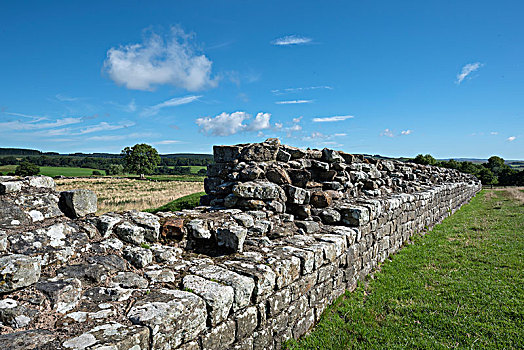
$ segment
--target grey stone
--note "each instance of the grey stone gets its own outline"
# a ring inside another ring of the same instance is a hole
[[[324,148],[322,151],[322,159],[327,162],[330,163],[339,163],[344,162],[344,160],[342,156],[340,156],[338,152],[330,149]]]
[[[39,329],[35,329],[6,334],[0,334],[0,343],[4,349],[15,350],[40,349],[53,342],[57,337],[57,335],[48,330]]]
[[[277,185],[273,183],[266,181],[254,181],[250,182],[240,183],[233,187],[232,192],[237,196],[243,198],[251,198],[264,200],[281,198],[283,194],[283,190]]]
[[[208,265],[196,266],[190,269],[191,273],[198,275],[211,280],[216,280],[225,285],[231,286],[234,291],[234,297],[233,310],[236,311],[249,305],[255,284],[253,279],[228,270],[218,266]]]
[[[232,224],[231,224],[227,227],[223,227],[216,230],[216,234],[217,240],[218,245],[232,250],[236,252],[242,252],[245,239],[247,235],[247,228]]]
[[[122,219],[122,218],[118,216],[108,215],[101,215],[95,219],[96,225],[100,233],[103,237],[106,237],[110,235],[113,231],[114,226],[123,220]]]
[[[31,176],[33,177],[29,177],[29,185],[33,187],[40,188],[54,189],[55,188],[55,184],[54,180],[50,177],[46,176]]]
[[[230,320],[224,322],[217,326],[213,328],[206,334],[202,336],[202,348],[212,350],[223,350],[230,349],[232,344],[235,340],[235,323]]]
[[[340,222],[340,221],[342,217],[340,213],[336,210],[331,208],[326,208],[320,211],[320,216],[323,222],[324,223],[330,225],[336,224],[336,223]]]
[[[232,287],[223,285],[194,275],[188,275],[183,278],[183,288],[190,291],[201,297],[206,303],[208,311],[208,321],[211,326],[215,326],[227,318],[232,306],[234,297],[234,291]]]
[[[295,222],[296,226],[303,229],[306,234],[311,234],[316,232],[320,230],[320,226],[318,222],[314,221],[302,221],[296,220]]]
[[[231,162],[238,158],[240,156],[240,152],[243,148],[239,146],[213,146],[213,151],[214,159],[216,163],[226,163]]]
[[[145,241],[145,229],[139,226],[132,224],[128,222],[124,222],[114,227],[114,231],[117,236],[124,241],[132,244],[139,245]]]
[[[0,253],[3,252],[7,251],[8,241],[6,232],[0,230]]]
[[[45,282],[41,282],[37,283],[36,288],[48,296],[52,303],[53,309],[60,313],[65,313],[76,307],[80,300],[82,293],[82,283],[76,277],[71,279],[67,279],[54,281],[50,280]]]
[[[144,289],[148,287],[148,280],[139,275],[135,273],[131,272],[117,272],[119,273],[111,278],[112,284],[122,288]]]
[[[126,213],[134,223],[144,228],[145,230],[144,235],[145,239],[151,242],[155,242],[158,241],[160,233],[160,227],[159,218],[155,215],[150,213],[135,211],[131,211]]]
[[[13,181],[9,182],[0,182],[0,194],[6,194],[20,191],[22,188],[22,182],[20,181]]]
[[[153,259],[153,254],[151,250],[146,248],[138,247],[127,247],[124,251],[124,257],[136,267],[138,268],[142,268],[152,263]]]
[[[169,283],[174,282],[176,277],[174,272],[172,270],[165,268],[161,269],[156,269],[145,271],[145,274],[149,280],[153,283],[161,282],[162,283]]]
[[[228,269],[230,269],[236,272],[251,277],[255,282],[254,295],[257,302],[262,300],[274,290],[276,279],[276,274],[269,266],[262,264],[256,264],[240,261],[230,260],[224,262],[224,266]]]
[[[281,167],[270,167],[266,172],[266,178],[270,181],[280,185],[285,184],[290,184],[291,180],[286,170]]]
[[[250,181],[258,179],[262,177],[263,177],[264,171],[257,166],[247,166],[247,167],[241,170],[239,174],[240,180],[243,181]]]
[[[88,350],[145,350],[149,348],[149,332],[148,328],[135,325],[126,326],[116,322],[113,322],[97,326],[84,334],[92,335],[96,341]]]
[[[175,290],[162,290],[152,292],[136,302],[127,315],[131,322],[149,327],[152,331],[152,347],[155,349],[170,349],[175,348],[185,342],[188,342],[196,338],[200,333],[206,329],[206,319],[207,315],[205,302],[199,297],[192,293]]]
[[[290,185],[286,187],[287,191],[288,198],[288,202],[294,204],[307,204],[309,201],[309,192],[306,190],[302,188]]]
[[[77,189],[75,190],[64,191],[60,193],[60,197],[59,206],[62,211],[68,216],[74,218],[81,217],[85,216],[89,214],[94,214],[97,210],[97,201],[96,194],[92,191],[85,189]]]
[[[286,162],[290,161],[291,157],[291,154],[288,152],[287,152],[281,148],[279,148],[279,149],[277,152],[277,160],[282,162]]]
[[[291,179],[294,186],[302,187],[306,187],[307,183],[311,180],[311,173],[308,171],[304,169],[290,169],[289,168],[288,173]]]
[[[233,217],[236,221],[239,224],[247,228],[249,228],[253,226],[254,224],[254,220],[252,216],[247,214],[241,213],[239,214],[237,214],[233,215]]]
[[[189,233],[195,238],[200,239],[207,239],[211,238],[211,233],[208,227],[207,222],[207,221],[200,219],[194,219],[190,221],[189,221],[187,225],[186,225]]]
[[[240,312],[235,316],[236,326],[236,332],[238,340],[245,338],[251,335],[256,328],[258,324],[258,314],[256,306],[251,306]]]
[[[0,257],[0,293],[5,293],[34,284],[39,280],[41,272],[41,266],[38,259],[29,256],[18,254],[14,254],[10,255],[7,255]]]

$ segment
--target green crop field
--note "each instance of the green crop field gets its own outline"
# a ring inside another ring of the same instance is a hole
[[[299,341],[290,341],[286,346],[292,349],[524,349],[524,196],[520,189],[512,189],[484,190],[466,205],[426,235],[414,237],[414,245],[408,245],[384,264],[352,293],[347,292],[325,311],[320,322],[310,335]]]
[[[91,176],[93,171],[98,170],[104,176],[106,171],[102,170],[88,168],[68,167],[55,167],[41,166],[40,169],[40,174],[52,177],[62,175],[62,176],[73,177]],[[14,172],[16,168],[16,165],[5,165],[0,167],[0,172],[5,174],[9,172]]]

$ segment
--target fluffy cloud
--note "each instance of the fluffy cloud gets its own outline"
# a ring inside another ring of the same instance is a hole
[[[393,137],[394,137],[394,133],[390,129],[386,128],[385,130],[381,132],[380,136]]]
[[[245,112],[238,111],[230,114],[225,112],[212,118],[208,117],[198,118],[195,123],[200,127],[200,132],[217,136],[229,136],[240,132],[247,131],[256,132],[271,128],[270,119],[272,114],[266,113],[258,113],[253,121],[248,124],[243,122],[250,120],[251,119],[251,115]]]
[[[479,69],[479,68],[483,66],[483,64],[479,62],[475,62],[477,63],[466,64],[462,69],[460,74],[458,74],[456,78],[457,78],[456,83],[459,84],[467,77],[472,73]]]
[[[192,43],[193,35],[187,34],[179,28],[172,28],[169,36],[165,39],[154,33],[150,33],[141,44],[132,44],[109,49],[104,66],[111,79],[120,85],[124,85],[127,89],[142,90],[152,90],[154,86],[168,84],[191,91],[196,91],[216,86],[219,81],[211,76],[212,62],[204,55],[197,54]]]
[[[344,120],[353,118],[355,117],[348,115],[344,115],[346,116],[335,116],[329,117],[315,118],[314,117],[313,122],[331,122],[344,121]]]
[[[173,107],[190,103],[198,100],[201,96],[190,95],[190,96],[175,98],[165,101],[161,103],[144,109],[144,111],[140,114],[143,116],[151,116],[155,115],[159,113],[161,109],[169,107]]]
[[[279,46],[298,45],[310,43],[312,40],[311,38],[300,36],[294,35],[290,35],[288,36],[283,36],[285,37],[278,38],[272,41],[271,44]]]
[[[515,140],[516,138],[516,136],[511,136],[507,138],[507,141],[511,142]]]
[[[412,134],[413,131],[408,129],[409,130],[405,130],[401,131],[401,135],[408,135]]]
[[[280,101],[274,102],[277,104],[302,104],[311,103],[314,101],[312,100],[290,100],[286,101]]]

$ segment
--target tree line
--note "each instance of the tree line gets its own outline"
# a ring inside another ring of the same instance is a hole
[[[429,154],[423,155],[419,153],[412,161],[418,164],[429,165],[433,165],[458,170],[465,173],[473,174],[485,185],[518,186],[524,185],[524,170],[519,171],[506,164],[503,158],[496,156],[490,157],[487,162],[479,164],[468,161],[460,162],[453,159],[442,161],[437,160]]]

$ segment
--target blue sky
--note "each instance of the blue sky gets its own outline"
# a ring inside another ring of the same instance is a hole
[[[495,154],[508,159],[524,159],[524,3],[520,1],[442,1],[51,1],[0,1],[0,147],[20,147],[62,152],[118,152],[126,146],[145,142],[153,145],[162,153],[190,152],[211,153],[212,145],[262,141],[268,137],[278,137],[285,143],[301,147],[334,148],[349,152],[401,156],[430,153],[436,157],[488,157]]]

